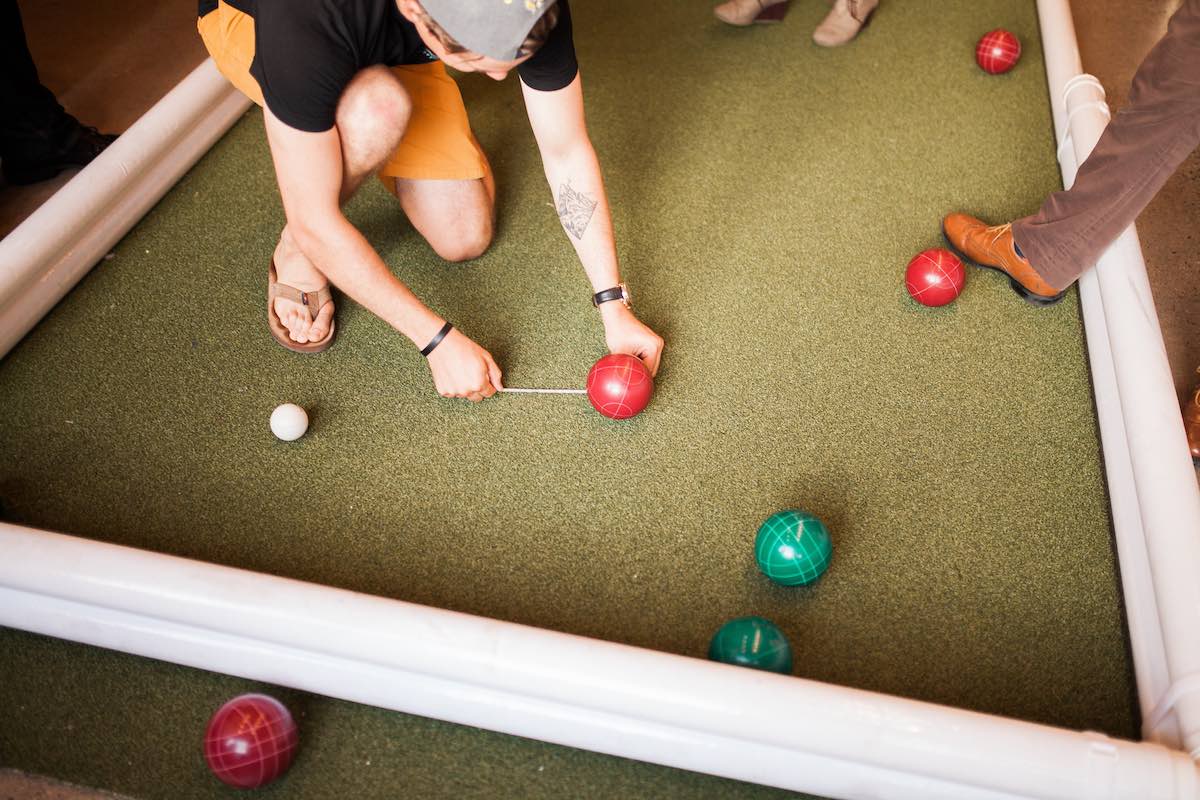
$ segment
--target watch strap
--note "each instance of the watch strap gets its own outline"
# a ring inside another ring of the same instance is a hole
[[[625,291],[622,285],[603,290],[594,294],[592,299],[593,305],[598,307],[602,303],[614,300],[622,300],[625,295]]]

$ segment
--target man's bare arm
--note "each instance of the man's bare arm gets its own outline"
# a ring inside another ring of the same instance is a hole
[[[613,286],[618,282],[619,274],[611,218],[598,160],[586,129],[580,77],[576,75],[572,83],[560,90],[548,92],[531,89],[522,83],[524,98],[531,125],[539,146],[546,176],[552,191],[558,216],[574,247],[595,291]]]
[[[563,228],[575,249],[594,291],[610,288],[621,282],[610,212],[599,163],[586,129],[581,82],[578,73],[570,85],[559,90],[546,92],[532,89],[522,83],[522,89],[529,118],[541,155],[546,176],[554,196],[556,210]],[[639,321],[622,303],[614,301],[600,305],[610,350],[634,354],[643,359],[652,372],[657,372],[663,341]]]
[[[341,144],[336,127],[321,133],[304,132],[289,127],[264,108],[266,128],[289,230],[303,253],[339,289],[409,338],[417,348],[425,347],[445,323],[392,274],[365,238],[342,214],[339,201],[343,181]],[[502,372],[488,353],[456,329],[451,331],[430,355],[428,361],[435,386],[443,396],[479,400],[492,394],[502,386]]]
[[[370,310],[421,348],[443,324],[441,319],[424,305],[408,288],[393,275],[363,236],[343,215],[339,203],[342,181],[342,158],[340,141],[336,127],[324,132],[314,133],[296,130],[279,121],[268,109],[264,109],[265,124],[285,213],[291,235],[305,255],[343,292]]]

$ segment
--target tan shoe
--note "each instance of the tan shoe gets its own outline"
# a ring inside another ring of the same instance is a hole
[[[1002,272],[1010,277],[1012,288],[1024,299],[1032,304],[1042,306],[1054,304],[1061,300],[1066,292],[1050,285],[1039,275],[1025,258],[1017,253],[1011,231],[1011,223],[990,227],[985,223],[967,214],[953,213],[943,219],[943,232],[947,241],[961,256],[979,266]]]
[[[778,22],[782,19],[788,0],[728,0],[714,8],[714,14],[720,20],[728,24],[736,26],[746,26],[756,23],[767,23]]]
[[[1196,466],[1200,466],[1200,382],[1194,388],[1184,405],[1182,413],[1188,443],[1193,462]]]
[[[816,44],[826,47],[834,47],[843,45],[854,39],[869,20],[871,15],[878,6],[879,0],[835,0],[833,8],[813,33],[813,39]]]

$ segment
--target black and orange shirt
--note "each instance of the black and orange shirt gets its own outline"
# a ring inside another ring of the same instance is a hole
[[[402,17],[394,0],[221,0],[255,19],[255,54],[249,71],[261,88],[266,105],[279,120],[296,129],[313,132],[327,131],[334,125],[337,105],[343,90],[360,70],[375,65],[393,66],[426,63],[437,59],[423,44],[413,24]],[[544,91],[558,90],[570,84],[577,72],[568,0],[558,0],[559,20],[543,47],[516,69],[522,81],[531,88]],[[200,17],[217,9],[218,0],[199,0]]]

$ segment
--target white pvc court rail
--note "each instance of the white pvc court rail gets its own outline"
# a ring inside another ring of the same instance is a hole
[[[0,624],[354,701],[568,745],[837,798],[916,800],[1088,799],[1200,800],[1200,579],[1200,502],[1136,235],[1130,229],[1080,284],[1098,407],[1146,741],[1130,742],[630,647],[0,523]],[[0,244],[0,353],[6,352],[242,112],[246,105],[206,62],[70,184],[71,200],[56,198]],[[1068,185],[1105,123],[1102,93],[1082,73],[1067,0],[1038,0],[1064,178]]]

